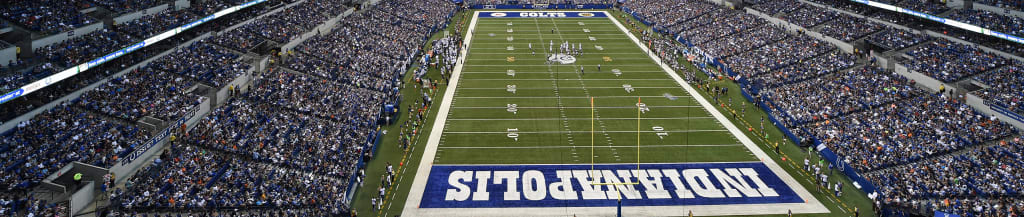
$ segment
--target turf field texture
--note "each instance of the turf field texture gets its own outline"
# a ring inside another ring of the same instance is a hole
[[[654,61],[607,18],[479,18],[468,53],[434,160],[434,164],[585,164],[592,163],[656,163],[757,161],[756,157],[702,107]],[[577,59],[573,64],[550,63],[547,56],[562,53],[559,48],[563,42],[582,46],[582,53],[572,55]]]

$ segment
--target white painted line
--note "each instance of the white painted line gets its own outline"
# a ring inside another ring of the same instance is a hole
[[[562,80],[566,81],[571,80],[580,80],[578,79],[568,79],[564,78],[558,79],[518,79],[514,78],[496,79],[485,79],[480,78],[476,79],[462,79],[467,81],[480,80],[489,80],[512,81],[539,81]],[[590,81],[601,81],[605,80],[612,81],[620,81],[623,79],[597,79],[585,78],[581,80]],[[663,81],[666,79],[628,79],[631,81],[642,81],[646,80],[655,81]],[[690,97],[688,96],[676,96],[679,97]],[[657,96],[660,97],[665,97],[663,96]]]
[[[623,86],[614,86],[610,87],[560,87],[557,89],[616,89],[623,89]],[[460,89],[488,90],[506,90],[509,89],[505,87],[485,88],[472,88],[462,87]],[[677,89],[682,87],[630,87],[636,89]],[[554,88],[541,87],[543,88],[517,88],[517,90],[551,90]]]
[[[606,53],[602,52],[590,52],[586,54],[583,55],[590,55],[611,54],[634,54],[632,55],[638,54],[642,54],[638,52],[608,52]],[[509,54],[511,53],[504,52],[500,53],[494,52],[496,53],[478,52],[474,53],[477,54],[483,54],[487,55],[498,54]],[[528,54],[530,53],[522,52],[512,52],[515,54]],[[663,71],[646,71],[649,72],[655,72],[664,73]],[[475,72],[462,72],[465,73],[477,73]],[[539,73],[549,73],[547,72],[536,72]]]
[[[806,200],[806,203],[783,204],[749,205],[735,206],[729,205],[699,206],[693,209],[708,207],[711,209],[701,209],[702,213],[707,213],[710,215],[738,215],[742,214],[749,215],[754,214],[758,215],[771,214],[785,214],[787,209],[795,213],[826,213],[831,212],[812,195],[789,174],[785,171],[765,153],[749,138],[738,128],[734,125],[719,111],[703,97],[693,97],[702,105],[737,138],[752,152],[760,159],[765,159],[764,163],[770,169],[802,198]],[[627,34],[631,40],[645,52],[674,80],[682,86],[692,96],[701,96],[689,83],[685,81],[657,56],[652,52],[632,34]],[[629,31],[623,25],[613,18],[608,18],[625,33]],[[726,210],[730,206],[737,207],[737,210]]]
[[[451,81],[442,100],[441,108],[428,142],[402,215],[407,216],[565,216],[573,215],[592,216],[606,216],[615,212],[616,207],[565,207],[543,208],[524,207],[504,208],[437,208],[423,209],[417,208],[421,201],[427,178],[431,169],[432,157],[436,154],[443,124],[447,119],[454,93],[460,78],[463,66],[457,63]],[[769,160],[764,162],[770,169],[802,198],[808,201],[804,203],[782,203],[760,204],[722,205],[666,206],[636,206],[622,207],[623,212],[635,216],[655,216],[678,215],[692,210],[699,215],[752,215],[785,214],[787,209],[795,213],[826,213],[830,212],[801,185],[773,161]],[[731,132],[752,152],[760,159],[771,159],[762,151],[744,134],[732,124],[726,124],[726,128]],[[655,55],[649,55],[674,80],[679,83],[693,96],[699,96],[695,89],[685,82]],[[647,48],[634,36],[619,22],[607,12],[600,12],[608,15],[608,19],[633,41],[638,46],[646,52]],[[731,123],[703,97],[695,97],[705,108],[711,108],[709,112],[721,123]],[[474,32],[480,11],[476,11],[470,23],[469,32]],[[467,35],[465,40],[467,44],[471,42],[472,36]],[[632,166],[636,163],[624,163]],[[463,54],[469,51],[462,49]],[[507,65],[492,65],[496,66],[509,66]]]
[[[447,117],[450,112],[453,99],[460,80],[464,62],[469,53],[469,48],[473,38],[473,34],[466,34],[464,41],[465,45],[460,48],[460,55],[450,79],[450,84],[446,87],[445,92],[430,134],[422,157],[419,164],[414,181],[410,189],[403,212],[410,216],[415,216],[422,198],[425,188],[428,176],[431,170],[433,159],[435,157]],[[473,13],[474,14],[469,26],[468,32],[475,32],[476,25],[478,20],[479,11]]]
[[[464,118],[462,119],[447,119],[450,121],[526,121],[549,120],[563,120],[563,118],[512,118],[508,119],[500,118],[478,119]],[[641,118],[641,120],[674,120],[697,119],[708,119],[714,117],[707,116],[705,117],[680,117],[658,118]],[[636,118],[600,118],[606,120],[636,120]],[[567,120],[591,120],[591,118],[567,118]]]
[[[518,67],[550,67],[546,64],[466,64],[466,67],[513,67],[511,66]],[[620,64],[610,63],[605,66],[609,68],[613,67],[650,67],[650,64]],[[561,66],[564,67],[569,67],[567,66]],[[506,48],[501,48],[504,49]]]
[[[569,106],[547,107],[525,107],[515,107],[521,109],[560,109],[564,108],[571,109],[587,109],[591,108],[602,109],[636,109],[636,106],[622,106],[600,107],[591,107],[587,106],[577,107]],[[506,109],[509,107],[452,107],[455,109]],[[646,106],[649,108],[698,108],[701,106]]]
[[[547,149],[570,148],[592,148],[590,147],[599,148],[634,148],[638,147],[634,145],[632,146],[492,146],[472,146],[450,147],[452,146],[441,147],[441,149]],[[688,145],[642,145],[641,148],[658,147],[713,147],[736,146],[742,146],[742,144],[692,144]]]
[[[502,99],[517,98],[534,99],[567,98],[582,98],[587,99],[592,98],[585,96],[560,96],[562,97],[554,96],[537,97],[529,96],[517,96],[495,97],[482,97],[484,96],[476,97],[461,97],[460,95],[459,99]],[[647,98],[664,98],[664,96],[591,96],[594,98],[632,98],[634,99],[638,97]]]
[[[611,133],[638,133],[636,132],[645,133],[667,132],[672,133],[683,133],[706,132],[727,132],[727,130],[688,130],[666,131],[632,131],[628,130],[622,131],[604,130],[600,130],[596,132]],[[579,131],[536,131],[532,132],[520,131],[516,133],[523,134],[560,134],[576,132],[590,132],[588,131],[581,130]],[[450,131],[444,133],[449,134],[508,134],[508,131],[488,132],[459,131],[457,132]]]

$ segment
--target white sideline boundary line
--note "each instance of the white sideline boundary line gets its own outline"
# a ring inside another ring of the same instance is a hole
[[[622,211],[633,216],[656,216],[679,215],[692,211],[698,215],[753,215],[786,214],[787,209],[797,213],[830,213],[828,209],[764,152],[703,97],[687,83],[658,57],[650,53],[648,48],[633,35],[607,11],[585,11],[606,13],[608,19],[654,60],[672,79],[678,83],[710,113],[749,150],[759,159],[770,159],[762,162],[801,198],[807,203],[780,203],[758,204],[721,205],[667,206],[634,206],[622,207]],[[462,63],[468,55],[467,48],[471,43],[474,34],[467,34],[465,40],[467,47],[461,49],[461,54],[451,78],[451,83],[446,88],[438,114],[428,140],[402,213],[403,216],[567,216],[575,215],[592,216],[615,214],[616,207],[555,207],[545,208],[523,207],[497,208],[419,208],[438,147],[457,87],[464,67]],[[470,33],[476,29],[480,11],[475,11],[469,26]]]
[[[637,146],[444,146],[439,149],[549,149],[572,148],[634,148]],[[738,146],[742,146],[742,144],[693,144],[689,145],[646,145],[642,147],[648,148],[667,147],[717,147]]]
[[[464,40],[464,45],[460,50],[460,56],[457,61],[451,76],[449,85],[445,87],[445,92],[425,148],[416,172],[415,178],[410,188],[408,197],[404,205],[403,215],[408,216],[413,216],[422,215],[423,209],[419,208],[428,177],[431,170],[441,137],[451,108],[455,93],[459,83],[464,66],[476,28],[480,11],[475,11]]]

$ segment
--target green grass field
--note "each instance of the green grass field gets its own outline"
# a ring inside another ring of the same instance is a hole
[[[638,158],[641,163],[715,162],[759,161],[756,157],[703,108],[682,88],[607,18],[479,18],[466,62],[432,164],[589,164],[592,160],[597,163],[636,163]],[[398,143],[393,136],[386,136],[375,160],[367,166],[367,187],[359,191],[352,204],[360,214],[374,216],[393,216],[401,213],[426,142],[444,92],[439,91],[423,125],[422,139],[416,140],[412,147],[404,151],[393,146]],[[812,191],[814,197],[826,205],[832,213],[804,214],[797,216],[851,216],[853,207],[862,209],[861,216],[867,216],[870,205],[863,193],[854,189],[840,198]],[[368,201],[373,195],[385,162],[401,164],[395,186],[387,189],[387,207],[383,210],[372,212]],[[792,161],[780,161],[780,157],[803,158],[807,152],[783,140],[782,155],[771,154],[771,158],[808,190],[814,190],[813,180]],[[573,64],[546,64],[546,56],[558,52],[557,46],[563,41],[584,45],[584,54],[575,56],[578,60]],[[747,117],[729,121],[743,129],[763,111],[749,109]],[[642,112],[638,130],[637,119],[637,98],[650,110]],[[403,87],[402,94],[413,96],[421,94],[421,89]],[[473,11],[465,11],[456,16],[453,23],[472,17]],[[778,130],[768,125],[767,133],[774,139],[782,138]],[[770,152],[764,140],[754,139],[761,149]],[[744,99],[736,92],[729,92],[737,103]],[[717,85],[738,89],[733,83],[716,82]],[[630,18],[617,17],[622,13],[612,12],[621,23]],[[550,41],[556,45],[553,53],[547,49]],[[744,132],[749,138],[759,138],[754,132]],[[427,77],[440,77],[434,68]],[[836,175],[834,179],[849,183],[848,179]],[[406,98],[401,105],[417,104]],[[397,132],[396,126],[388,126],[386,130]],[[727,114],[730,108],[715,108]],[[509,129],[515,129],[515,138],[511,138]],[[515,85],[515,92],[509,92],[509,85]],[[514,112],[509,111],[510,104],[515,104]],[[437,90],[448,88],[443,83]],[[638,132],[640,148],[637,154]],[[579,73],[581,65],[586,73]],[[612,73],[615,68],[622,73]],[[532,44],[534,53],[527,46]],[[595,108],[591,109],[591,97]]]
[[[633,42],[607,18],[479,18],[475,32],[434,162],[438,164],[569,164],[616,163],[640,163],[757,161],[755,157],[680,86],[673,80]],[[573,64],[548,63],[547,56],[560,52],[558,46],[566,41],[572,44],[582,44],[584,54],[575,56],[576,60]],[[639,111],[638,100],[647,110]]]

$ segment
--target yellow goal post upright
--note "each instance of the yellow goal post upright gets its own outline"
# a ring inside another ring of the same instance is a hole
[[[591,168],[590,172],[591,180],[591,185],[600,186],[611,186],[615,189],[618,198],[620,214],[621,216],[621,201],[622,197],[618,187],[628,185],[638,185],[641,183],[632,181],[626,182],[599,182],[594,178],[596,170],[595,169],[595,136],[596,132],[595,127],[595,115],[596,111],[595,108],[594,97],[590,97],[591,117],[591,159]],[[640,168],[640,135],[641,111],[641,98],[638,96],[637,107],[637,150],[637,159],[636,165],[639,172]]]

